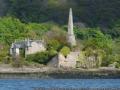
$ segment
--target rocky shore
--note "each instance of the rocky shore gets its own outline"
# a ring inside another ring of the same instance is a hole
[[[97,69],[60,69],[48,67],[26,67],[16,68],[4,66],[5,67],[1,66],[0,67],[0,78],[2,79],[6,78],[9,79],[13,78],[11,79],[16,78],[14,79],[19,78],[21,78],[30,79],[28,78],[32,79],[30,78],[42,79],[40,78],[49,79],[47,78],[52,79],[97,79],[101,78],[106,79],[110,78],[113,79],[120,78],[120,69],[116,69],[104,67]]]

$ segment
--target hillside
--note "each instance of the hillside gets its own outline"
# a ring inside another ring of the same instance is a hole
[[[92,27],[96,26],[105,27],[111,27],[116,21],[116,20],[120,19],[120,1],[118,0],[6,0],[6,3],[5,0],[0,0],[0,6],[1,10],[0,11],[0,15],[5,15],[3,14],[10,15],[11,15],[16,17],[20,19],[25,22],[44,22],[53,21],[62,24],[66,24],[67,17],[68,15],[68,10],[71,6],[73,8],[74,14],[74,21],[77,22],[83,22],[87,24],[88,26],[92,26]],[[8,6],[3,6],[6,4]],[[6,11],[7,8],[7,13]]]

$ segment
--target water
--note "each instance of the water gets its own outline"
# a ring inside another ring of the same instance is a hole
[[[61,88],[120,88],[120,79],[42,79],[36,80],[32,79],[28,80],[30,79],[8,79],[10,80],[6,79],[1,79],[0,82],[0,90],[34,90],[34,88],[38,88],[43,87],[52,88],[56,87]]]

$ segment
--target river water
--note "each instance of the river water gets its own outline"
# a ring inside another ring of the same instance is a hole
[[[35,90],[41,90],[38,88],[42,87],[49,88],[120,88],[120,79],[37,79],[39,80],[35,79],[37,80],[33,79],[0,79],[0,90],[33,90],[37,89]]]

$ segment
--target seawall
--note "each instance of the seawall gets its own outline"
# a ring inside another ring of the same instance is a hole
[[[21,70],[21,72],[19,68],[18,70],[16,69],[13,71],[0,71],[0,79],[120,79],[120,71],[119,69],[111,70],[106,70],[94,69],[90,70],[76,69],[69,70],[57,69],[49,70],[45,69],[47,70],[42,70],[40,69],[28,71],[26,70]]]

